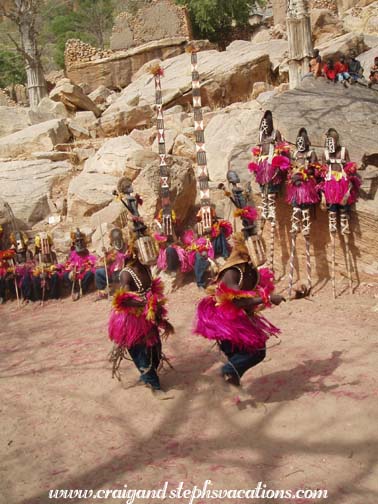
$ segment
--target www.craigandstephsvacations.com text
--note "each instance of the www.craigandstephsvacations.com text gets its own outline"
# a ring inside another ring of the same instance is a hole
[[[212,488],[213,484],[211,480],[206,480],[202,486],[185,487],[184,482],[180,482],[176,487],[170,488],[169,482],[165,482],[162,487],[155,489],[134,489],[130,488],[125,484],[123,488],[117,489],[101,489],[97,490],[89,489],[74,489],[76,490],[53,489],[49,491],[49,499],[56,499],[66,500],[77,499],[95,499],[99,500],[110,499],[122,499],[125,504],[137,504],[140,500],[149,499],[149,501],[161,501],[169,499],[178,504],[195,504],[200,499],[220,500],[223,504],[227,498],[228,504],[236,503],[241,500],[276,499],[327,499],[328,495],[328,491],[324,489],[313,489],[281,490],[268,488],[266,484],[259,482],[254,488],[248,489],[218,489]]]

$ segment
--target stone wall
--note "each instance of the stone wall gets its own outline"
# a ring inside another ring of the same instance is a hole
[[[117,18],[112,32],[111,41],[111,50],[122,50],[134,47],[156,40],[177,37],[186,37],[188,40],[192,38],[192,31],[187,9],[176,5],[170,0],[156,0],[140,9],[134,17],[126,12],[122,12]]]

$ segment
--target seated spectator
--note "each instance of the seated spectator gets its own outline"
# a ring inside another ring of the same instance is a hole
[[[345,86],[347,82],[349,82],[351,77],[350,77],[348,64],[345,61],[345,59],[342,55],[337,62],[335,64],[336,77],[338,82],[342,82]]]
[[[312,59],[310,60],[309,67],[311,73],[312,73],[315,78],[322,76],[322,59],[319,53],[319,49],[314,49]]]
[[[374,60],[374,65],[370,68],[370,72],[369,81],[370,81],[368,85],[370,87],[375,84],[378,84],[378,55]]]
[[[357,55],[355,51],[351,51],[350,55],[349,66],[349,72],[351,79],[351,83],[355,82],[362,78],[363,76],[363,69],[360,62],[356,59]]]
[[[330,58],[323,67],[322,70],[322,72],[323,76],[330,80],[334,82],[336,81],[336,72],[333,61]]]

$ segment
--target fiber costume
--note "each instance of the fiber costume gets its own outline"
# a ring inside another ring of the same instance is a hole
[[[208,281],[208,271],[214,263],[214,250],[210,238],[203,236],[197,237],[193,230],[189,230],[184,233],[182,240],[186,246],[186,250],[189,266],[190,264],[190,269],[194,269],[197,286],[201,288],[205,288]]]
[[[270,297],[274,290],[273,275],[270,270],[263,268],[259,270],[252,262],[246,246],[242,237],[238,237],[235,241],[233,250],[229,258],[219,272],[217,282],[210,295],[201,300],[197,308],[195,332],[207,339],[217,341],[220,348],[228,358],[228,363],[223,366],[222,373],[226,381],[239,386],[241,376],[249,369],[257,364],[265,358],[266,341],[270,336],[279,334],[280,330],[258,313],[263,308],[271,305]]]
[[[90,286],[94,279],[95,267],[97,261],[97,257],[89,252],[86,245],[86,236],[78,228],[76,231],[71,233],[72,250],[65,265],[65,272],[63,277],[66,284],[70,286],[72,299],[76,301],[89,290]]]
[[[107,278],[110,284],[118,283],[121,270],[123,269],[126,261],[129,257],[129,253],[124,239],[122,230],[119,228],[115,228],[110,231],[109,236],[111,249],[105,252],[105,257],[99,260],[95,273],[95,283],[98,290],[98,300],[107,298]],[[104,270],[106,265],[107,271]]]
[[[133,243],[129,244],[130,257],[120,274],[121,289],[115,293],[108,326],[109,339],[115,344],[110,359],[113,366],[113,375],[120,379],[119,368],[122,361],[129,355],[140,373],[140,380],[154,390],[160,390],[160,381],[157,373],[162,357],[163,359],[160,331],[167,335],[174,330],[166,319],[165,298],[163,292],[163,284],[160,279],[153,279],[149,266],[157,261],[157,253],[153,240],[147,233],[147,229],[139,215],[137,198],[133,196],[132,184],[125,179],[117,187],[123,189],[122,193],[117,192],[119,198],[134,218]]]
[[[57,299],[61,296],[61,282],[64,272],[64,265],[58,264],[56,254],[53,249],[53,241],[51,235],[45,232],[41,232],[35,236],[35,253],[36,265],[32,271],[33,279],[33,287],[35,299],[40,300],[43,304],[46,298]]]
[[[307,286],[305,294],[309,293],[312,287],[311,272],[310,237],[311,218],[310,213],[311,208],[321,200],[317,188],[317,179],[319,175],[320,164],[318,162],[316,154],[311,148],[311,144],[307,132],[305,128],[301,128],[298,133],[296,141],[296,149],[292,155],[292,162],[288,172],[287,189],[287,195],[286,200],[293,208],[291,220],[291,248],[289,278],[289,297],[291,294],[293,282],[295,250],[297,234],[302,232],[305,240],[306,250]]]
[[[288,158],[289,152],[288,145],[282,139],[280,132],[273,127],[273,119],[272,112],[268,110],[265,112],[260,124],[259,143],[252,151],[253,155],[257,158],[257,162],[251,162],[248,166],[249,171],[255,174],[256,182],[260,185],[262,202],[261,219],[261,230],[262,232],[267,219],[271,224],[271,234],[270,263],[273,270],[274,254],[274,237],[276,222],[276,197],[285,178],[290,162]]]
[[[352,281],[350,259],[349,239],[350,231],[350,208],[357,200],[361,181],[357,174],[357,167],[355,163],[350,162],[349,154],[346,148],[340,145],[339,136],[338,132],[331,127],[326,134],[326,144],[323,155],[322,161],[323,165],[320,175],[322,181],[317,187],[323,192],[327,206],[329,221],[329,228],[332,245],[332,278],[333,296],[336,297],[335,273],[335,239],[337,231],[337,218],[339,213],[341,233],[343,236],[346,249],[346,264],[350,290],[352,293]]]
[[[15,251],[14,261],[15,265],[15,275],[17,288],[16,291],[16,296],[18,289],[24,301],[28,302],[34,300],[32,280],[32,271],[35,266],[35,262],[33,260],[33,256],[28,247],[29,239],[27,235],[23,232],[17,230],[12,232],[10,236],[11,249]]]
[[[223,219],[219,219],[215,217],[213,220],[213,222],[210,234],[211,238],[211,242],[214,250],[214,257],[223,257],[225,260],[229,255],[229,251],[228,240],[231,236],[233,232],[232,224],[228,221]]]
[[[3,228],[0,224],[0,305],[6,302],[7,296],[7,292],[10,286],[12,275],[14,275],[14,262],[15,250],[7,249],[2,249],[3,243]]]

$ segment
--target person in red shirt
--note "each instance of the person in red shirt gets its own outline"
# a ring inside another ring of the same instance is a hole
[[[324,76],[325,77],[329,80],[333,81],[334,83],[336,80],[336,72],[334,64],[332,60],[330,59],[328,59],[326,63],[323,67],[322,72]]]
[[[349,68],[343,56],[341,56],[337,62],[335,64],[336,77],[338,82],[343,82],[344,85],[351,80],[351,77],[349,73]]]

